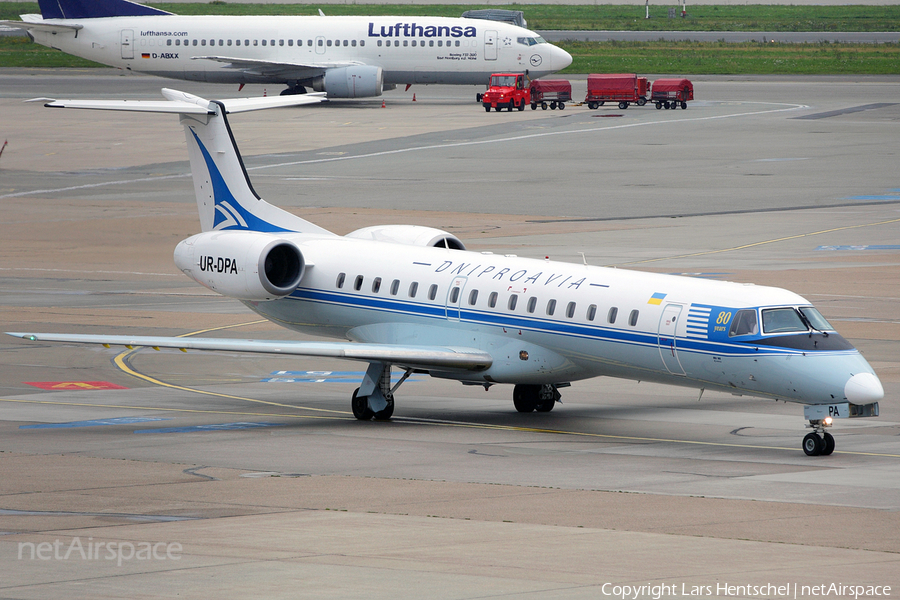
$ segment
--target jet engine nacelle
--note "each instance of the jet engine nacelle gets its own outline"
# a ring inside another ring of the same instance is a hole
[[[418,246],[447,248],[457,250],[466,250],[463,242],[453,235],[444,231],[429,227],[410,225],[387,225],[383,226],[372,226],[353,231],[344,237],[363,239]]]
[[[298,288],[305,270],[305,261],[299,248],[290,241],[265,233],[242,231],[210,231],[193,236],[179,243],[174,252],[174,260],[177,267],[188,276],[202,285],[223,295],[242,300],[260,301],[271,300],[287,296]]]
[[[325,91],[330,98],[357,98],[381,96],[383,87],[383,72],[380,66],[356,66],[328,69],[323,76],[316,78],[313,82],[313,90],[321,92]]]

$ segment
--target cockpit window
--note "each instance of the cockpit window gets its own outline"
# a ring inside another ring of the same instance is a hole
[[[819,331],[834,331],[834,329],[826,319],[821,314],[818,310],[812,307],[801,307],[799,310],[811,325],[815,329]]]
[[[763,327],[764,333],[806,332],[809,330],[806,324],[801,317],[800,313],[794,308],[787,307],[785,308],[766,309],[762,311]]]
[[[535,37],[518,37],[516,41],[520,44],[528,46],[533,46],[541,43],[545,43],[545,41],[542,37],[539,36]]]
[[[758,333],[758,325],[756,311],[749,308],[749,310],[739,310],[732,321],[731,327],[729,331],[729,336],[736,336],[749,335]]]

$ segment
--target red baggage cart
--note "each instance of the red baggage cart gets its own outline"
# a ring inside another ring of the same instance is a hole
[[[693,100],[693,84],[687,79],[658,79],[653,82],[651,92],[651,102],[655,102],[656,108],[677,109],[680,104],[682,109],[687,109],[687,102]]]
[[[631,74],[589,74],[588,79],[587,94],[585,100],[589,108],[593,110],[607,102],[618,102],[619,109],[627,109],[632,102],[642,106],[647,102],[648,87],[646,78]]]
[[[539,105],[544,111],[548,108],[553,109],[559,108],[562,111],[565,107],[565,102],[571,101],[571,83],[567,80],[544,80],[539,79],[531,81],[531,106],[532,110],[536,110]]]

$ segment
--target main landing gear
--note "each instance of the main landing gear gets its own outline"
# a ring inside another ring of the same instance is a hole
[[[288,88],[279,93],[283,96],[292,95],[300,95],[308,93],[306,89],[303,85],[295,85]]]
[[[811,456],[816,456],[821,455],[826,456],[832,454],[835,448],[835,441],[832,435],[825,431],[825,427],[831,425],[830,419],[821,419],[819,420],[810,420],[809,426],[815,430],[807,434],[804,438],[802,444],[803,449],[806,455]]]
[[[404,374],[395,385],[391,387],[391,365],[382,363],[370,363],[360,387],[353,392],[351,400],[351,405],[354,416],[358,419],[366,421],[374,419],[380,421],[389,420],[392,416],[394,409],[394,393],[412,373],[412,369],[407,369]]]
[[[514,406],[518,412],[526,413],[530,413],[534,411],[541,412],[550,412],[561,397],[556,385],[548,384],[541,385],[533,384],[519,384],[514,387],[513,396]]]

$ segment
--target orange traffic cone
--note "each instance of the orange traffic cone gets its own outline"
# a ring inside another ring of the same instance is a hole
[[[384,99],[382,102],[382,106],[380,107],[384,108],[386,107]]]
[[[416,100],[416,94],[414,93],[412,100],[414,103]]]

